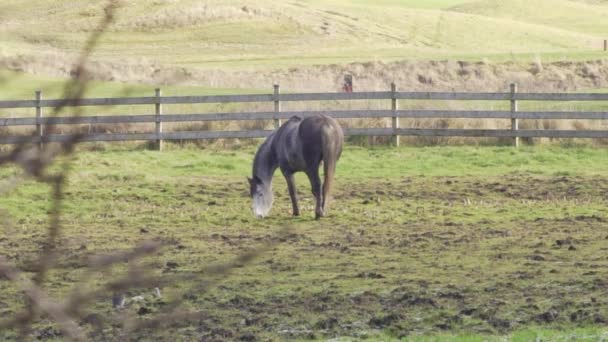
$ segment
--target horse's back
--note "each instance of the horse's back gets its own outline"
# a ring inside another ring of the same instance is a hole
[[[305,144],[320,145],[324,139],[330,138],[332,142],[343,142],[343,133],[340,126],[336,120],[328,116],[320,114],[320,115],[311,116],[304,119],[300,122],[298,135]]]
[[[341,127],[333,118],[323,115],[310,116],[302,119],[302,118],[295,116],[288,120],[275,132],[271,144],[279,165],[284,172],[289,172],[303,171],[309,168],[317,168],[325,154],[331,154],[335,157],[339,157],[342,148],[343,134]]]
[[[331,153],[337,157],[341,154],[343,139],[343,132],[340,126],[336,120],[328,116],[322,115],[315,115],[302,120],[299,126],[298,134],[303,146],[304,158],[310,161],[314,160],[319,161],[323,159],[324,151],[327,155],[328,148],[334,152]]]

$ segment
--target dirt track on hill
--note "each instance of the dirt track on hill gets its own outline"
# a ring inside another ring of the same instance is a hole
[[[303,91],[335,91],[340,90],[344,74],[352,74],[354,78],[355,90],[384,90],[390,87],[390,83],[394,81],[400,89],[446,91],[452,90],[463,91],[507,91],[510,83],[517,82],[521,91],[571,91],[594,88],[608,87],[608,60],[598,60],[579,62],[556,62],[543,64],[540,61],[528,64],[443,61],[404,61],[387,63],[377,62],[310,66],[264,71],[257,70],[247,71],[229,71],[216,69],[206,70],[160,65],[148,62],[131,62],[121,63],[98,61],[91,62],[88,68],[91,79],[105,81],[118,81],[162,85],[173,84],[231,88],[271,88],[272,83],[279,83],[284,90]],[[38,56],[0,56],[0,68],[26,72],[64,77],[72,75],[74,67],[69,59],[64,56],[50,54]]]

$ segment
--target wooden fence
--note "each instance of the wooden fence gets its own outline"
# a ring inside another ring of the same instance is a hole
[[[518,111],[518,101],[608,101],[608,94],[596,93],[518,93],[516,84],[511,85],[510,92],[497,93],[441,92],[399,92],[393,83],[389,91],[339,93],[309,93],[281,94],[276,84],[272,94],[252,95],[186,96],[163,97],[157,88],[155,96],[144,97],[70,99],[43,99],[38,91],[34,100],[0,101],[0,108],[34,108],[37,116],[24,118],[0,118],[0,126],[36,126],[36,135],[20,136],[0,135],[0,144],[63,142],[75,138],[69,134],[46,134],[44,127],[48,125],[105,124],[130,123],[155,123],[155,131],[150,133],[90,134],[78,137],[80,141],[156,141],[161,149],[163,140],[234,138],[260,138],[271,134],[269,130],[213,131],[181,131],[163,132],[163,122],[177,122],[231,121],[244,120],[274,120],[275,128],[284,120],[294,115],[305,116],[312,115],[320,111],[281,111],[281,102],[311,101],[388,100],[392,103],[389,110],[335,110],[322,112],[335,118],[392,118],[392,127],[380,128],[352,128],[344,130],[346,135],[383,136],[393,136],[397,145],[401,136],[512,137],[516,146],[520,137],[593,138],[608,138],[608,130],[589,130],[519,129],[519,119],[532,119],[608,120],[608,112],[536,111]],[[481,119],[511,119],[511,129],[432,129],[400,127],[400,118],[458,118]],[[439,110],[399,110],[399,100],[457,100],[510,101],[511,107],[509,111]],[[274,102],[274,111],[266,112],[210,113],[194,114],[162,114],[162,105],[168,104],[241,103],[248,102]],[[43,108],[83,106],[116,106],[120,105],[155,105],[154,114],[144,115],[90,116],[66,117],[43,117]]]

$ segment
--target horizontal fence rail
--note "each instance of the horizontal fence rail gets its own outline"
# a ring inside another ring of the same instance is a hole
[[[263,138],[271,134],[273,130],[250,130],[246,131],[188,131],[155,133],[101,134],[88,134],[84,135],[70,134],[50,134],[42,137],[32,136],[0,136],[0,144],[38,143],[53,142],[65,142],[76,140],[83,142],[120,141],[141,141],[166,140],[187,140],[210,139],[243,138]],[[345,134],[351,136],[394,136],[396,133],[401,136],[428,136],[451,137],[545,137],[550,136],[556,138],[608,138],[608,131],[552,130],[519,130],[515,132],[511,130],[487,129],[424,129],[402,128],[397,129],[387,128],[344,128]]]
[[[160,96],[160,89],[156,90],[156,96],[142,97],[71,99],[42,99],[38,91],[35,100],[0,101],[0,109],[23,108],[34,108],[37,116],[21,118],[14,117],[0,118],[0,127],[17,126],[36,126],[36,134],[27,136],[7,136],[0,133],[0,144],[60,142],[70,141],[76,137],[80,141],[156,141],[160,146],[163,140],[179,140],[233,138],[259,138],[268,136],[272,131],[266,130],[231,131],[186,131],[164,132],[162,123],[175,122],[239,121],[250,120],[274,120],[276,128],[282,121],[295,115],[303,117],[321,113],[340,119],[367,118],[392,118],[392,126],[384,128],[355,128],[345,129],[346,135],[394,136],[397,145],[399,136],[484,137],[511,137],[517,145],[519,137],[588,138],[608,138],[608,130],[557,130],[519,129],[518,120],[542,120],[546,119],[569,120],[608,120],[608,112],[528,111],[518,111],[518,101],[608,101],[608,94],[598,93],[518,93],[515,85],[511,85],[511,92],[494,93],[442,92],[399,92],[393,83],[390,91],[335,93],[309,93],[281,94],[276,84],[273,94],[190,96]],[[511,119],[511,129],[445,129],[403,128],[399,126],[399,118],[505,119]],[[400,100],[462,100],[485,101],[510,101],[511,111],[467,110],[398,110],[398,102]],[[162,104],[180,104],[239,103],[262,102],[274,103],[276,110],[265,112],[162,114]],[[154,123],[157,129],[152,133],[87,134],[79,136],[68,134],[46,134],[44,127],[53,125],[114,124],[121,123]],[[42,117],[42,108],[53,108],[87,106],[115,106],[119,105],[155,105],[155,114],[133,115],[107,115],[64,117],[60,116]],[[392,109],[382,110],[359,109],[355,110],[304,111],[281,111],[280,102],[325,101],[345,101],[350,100],[390,100]]]
[[[608,120],[608,112],[562,112],[558,111],[542,112],[533,111],[529,112],[525,111],[513,113],[509,111],[468,111],[446,110],[400,110],[395,112],[388,110],[348,110],[346,111],[321,111],[322,113],[339,119],[358,118],[379,118],[396,116],[400,118],[466,118],[489,119],[548,119],[571,120]],[[37,123],[47,125],[105,124],[120,123],[153,123],[157,122],[155,115],[135,115],[113,116],[55,117],[33,118],[0,118],[0,126],[31,126]],[[223,121],[270,120],[279,119],[287,119],[293,116],[307,117],[316,114],[320,111],[288,111],[279,113],[271,112],[210,113],[190,114],[162,114],[159,122],[190,122]]]
[[[159,98],[155,97],[101,98],[81,99],[61,99],[41,100],[39,104],[34,100],[0,101],[0,109],[16,108],[51,107],[102,106],[159,104],[186,104],[227,103],[268,102],[277,100],[282,102],[291,101],[326,101],[349,100],[387,100],[393,98],[392,92],[354,92],[352,93],[316,93],[294,94],[281,94],[276,97],[270,94],[262,95],[227,95],[205,96],[179,96],[161,97],[159,103]],[[575,93],[518,93],[513,96],[511,93],[479,93],[457,92],[395,92],[394,98],[411,100],[457,100],[504,101],[508,100],[543,101],[608,101],[608,94],[600,93],[579,94]]]

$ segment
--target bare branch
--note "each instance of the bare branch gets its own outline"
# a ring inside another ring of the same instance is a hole
[[[19,276],[19,273],[9,266],[6,261],[0,258],[0,275],[3,275],[15,284],[24,292],[31,302],[34,305],[49,315],[52,319],[58,323],[64,333],[72,339],[79,341],[85,341],[85,336],[78,326],[65,312],[62,306],[50,300],[42,290],[31,281]],[[4,326],[0,323],[0,327]],[[27,319],[29,317],[23,317]]]

